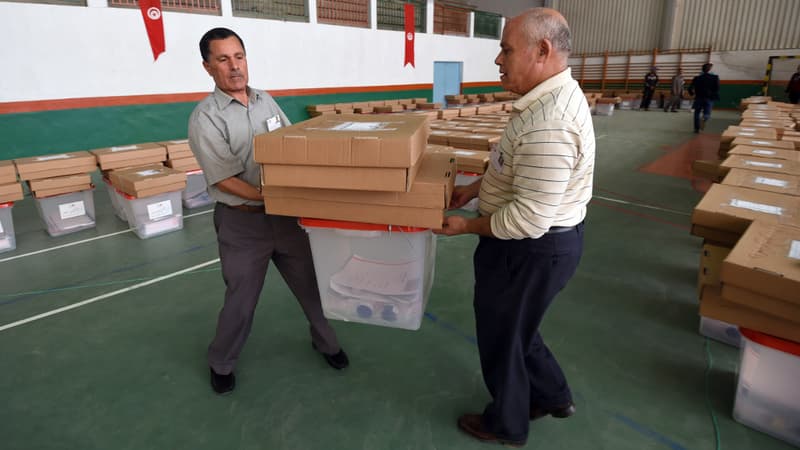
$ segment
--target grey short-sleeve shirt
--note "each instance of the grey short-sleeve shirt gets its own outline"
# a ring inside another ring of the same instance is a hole
[[[260,186],[260,176],[259,165],[253,160],[253,140],[255,135],[269,132],[267,121],[278,116],[281,126],[289,126],[290,122],[279,106],[269,94],[248,87],[248,106],[244,105],[218,88],[198,104],[190,116],[188,130],[189,144],[203,171],[209,186],[207,191],[215,201],[234,206],[245,204],[260,205],[260,203],[242,198],[219,190],[214,184],[231,177],[236,177],[254,186]]]

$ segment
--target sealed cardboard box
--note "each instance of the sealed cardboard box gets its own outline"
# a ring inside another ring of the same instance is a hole
[[[139,144],[112,147],[92,150],[90,151],[96,158],[98,164],[102,170],[116,169],[134,166],[142,166],[150,164],[162,162],[167,159],[167,148],[157,143],[145,143]]]
[[[782,223],[787,224],[797,220],[800,213],[800,197],[791,196],[727,185],[713,184],[695,208],[692,215],[692,234],[725,245],[735,245],[752,221],[761,220],[767,223],[775,224]]]
[[[722,184],[736,186],[794,196],[800,196],[800,176],[796,176],[777,173],[768,173],[750,170],[734,168],[730,170],[722,181]]]
[[[757,171],[780,173],[790,175],[800,175],[800,163],[792,161],[761,157],[755,157],[740,155],[729,155],[719,166],[726,169],[738,168]]]
[[[306,187],[332,189],[363,190],[398,192],[408,191],[411,187],[420,165],[416,164],[410,168],[359,167],[321,166],[269,164],[262,164],[261,168],[262,180],[262,185],[267,186],[300,187]]]
[[[90,174],[73,175],[35,180],[28,181],[29,187],[35,198],[40,198],[92,189],[91,178]]]
[[[702,248],[698,274],[698,298],[700,297],[703,287],[708,285],[720,287],[720,274],[723,261],[731,251],[731,247],[716,245],[705,241]]]
[[[96,161],[94,156],[88,152],[84,151],[73,152],[24,158],[13,160],[21,180],[28,180],[46,178],[56,176],[85,173],[95,170],[96,166]]]
[[[736,145],[729,150],[728,155],[739,155],[757,157],[779,159],[789,161],[800,162],[800,152],[794,150],[755,146],[745,145]]]
[[[439,110],[437,112],[437,118],[442,119],[450,119],[454,118],[459,117],[459,109],[455,108],[451,108],[447,109]]]
[[[199,163],[194,156],[184,157],[185,158],[173,159],[167,160],[166,165],[176,170],[186,171],[185,172],[197,170],[201,170]]]
[[[421,161],[419,172],[409,192],[385,192],[264,186],[263,191],[267,211],[272,214],[338,220],[432,228],[441,228],[444,212],[447,208],[452,193],[455,176],[455,160],[448,154],[426,154]]]
[[[720,166],[722,161],[716,160],[696,160],[692,162],[691,169],[692,176],[709,180],[716,183],[720,182],[726,175],[731,170]]]
[[[397,114],[390,117],[381,117],[358,115],[338,115],[334,117],[320,117],[306,121],[268,133],[255,136],[254,153],[255,161],[264,164],[280,164],[322,166],[363,167],[387,167],[410,168],[418,161],[424,150],[429,130],[427,117],[413,114]]]
[[[500,142],[501,138],[500,134],[474,134],[458,133],[448,137],[448,145],[459,148],[465,149],[490,151],[492,144],[496,144]]]
[[[4,203],[17,201],[23,199],[24,195],[21,183],[17,182],[16,183],[0,184],[0,203]]]
[[[8,184],[17,182],[17,175],[15,167],[12,161],[8,160],[4,161],[0,161],[0,184]]]
[[[456,149],[448,146],[436,145],[428,144],[426,152],[431,153],[441,153],[450,155],[455,157],[457,171],[479,174],[483,174],[487,167],[489,159],[489,152],[485,151]]]
[[[792,303],[800,308],[800,227],[755,221],[747,230],[723,263],[720,278],[723,283],[752,291],[759,294]]]
[[[65,194],[89,190],[93,189],[94,185],[90,183],[85,183],[80,185],[70,186],[65,186],[48,189],[41,189],[33,191],[33,198],[40,199]]]
[[[159,165],[148,166],[121,170],[116,170],[108,173],[113,186],[126,194],[137,198],[146,197],[162,193],[183,190],[186,184],[186,172],[177,170]]]
[[[740,136],[733,139],[731,147],[739,145],[745,145],[763,148],[777,149],[794,150],[794,146],[793,143],[779,140],[742,137]]]
[[[162,146],[166,148],[167,152],[167,159],[177,159],[181,158],[192,157],[193,155],[187,139],[181,140],[175,140],[159,142],[157,144]]]
[[[706,286],[703,290],[700,302],[700,315],[752,329],[797,342],[800,342],[800,327],[797,323],[741,305],[741,304],[729,301],[724,298],[719,287]]]
[[[727,301],[767,314],[796,323],[800,328],[800,305],[795,302],[789,302],[772,297],[766,296],[763,293],[755,292],[749,289],[727,283],[721,285],[721,295]]]

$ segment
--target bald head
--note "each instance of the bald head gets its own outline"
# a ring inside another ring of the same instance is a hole
[[[519,22],[514,24],[520,26],[530,45],[534,46],[544,39],[546,39],[551,42],[554,50],[565,57],[568,57],[571,51],[571,34],[567,23],[565,19],[558,11],[548,8],[532,8],[517,16],[510,21],[509,25],[513,22]]]

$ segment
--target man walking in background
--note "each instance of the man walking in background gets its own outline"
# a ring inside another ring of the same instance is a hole
[[[664,111],[678,112],[676,110],[680,107],[684,86],[684,79],[682,73],[682,69],[678,68],[675,76],[673,76],[671,84],[670,99],[664,103]]]
[[[710,72],[713,66],[711,63],[707,63],[702,66],[702,73],[694,78],[689,88],[689,93],[695,96],[693,104],[694,114],[694,132],[699,134],[699,131],[704,129],[706,123],[710,118],[714,101],[719,100],[720,81],[718,76]]]

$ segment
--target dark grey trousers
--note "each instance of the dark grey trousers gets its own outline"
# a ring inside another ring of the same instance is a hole
[[[224,304],[219,314],[215,336],[208,349],[208,364],[216,373],[227,374],[233,371],[251,329],[255,310],[261,293],[270,260],[272,260],[299,303],[310,324],[311,339],[320,352],[336,354],[340,349],[335,332],[323,314],[319,292],[307,233],[298,225],[296,218],[239,210],[217,203],[214,212],[214,222],[217,235],[223,276],[226,287]]]

